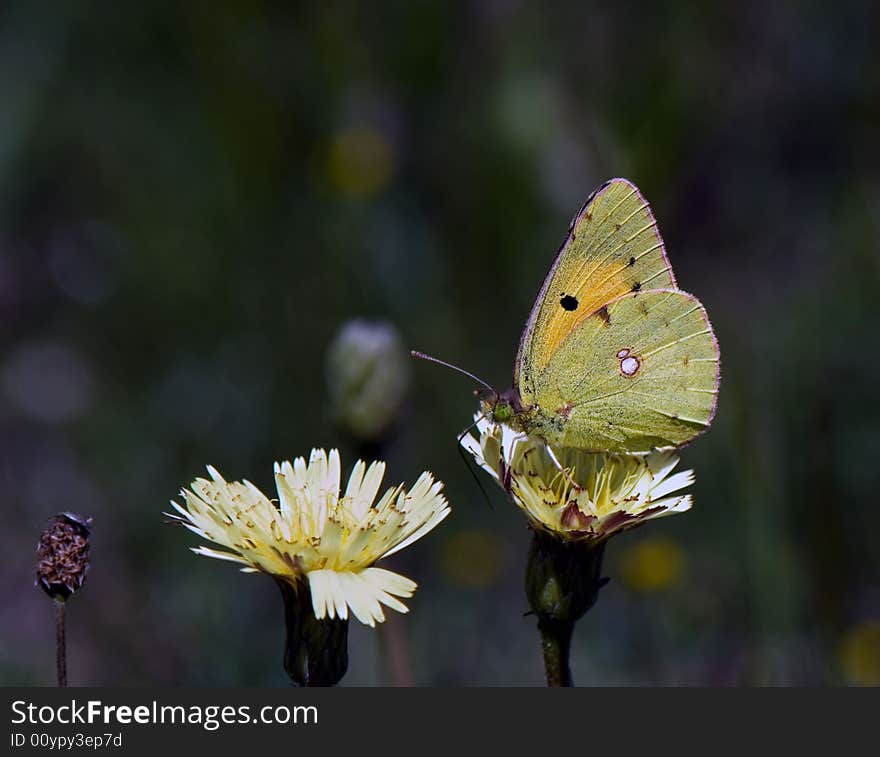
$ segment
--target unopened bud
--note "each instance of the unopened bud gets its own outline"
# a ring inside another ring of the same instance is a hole
[[[343,326],[331,344],[327,361],[327,373],[334,418],[342,429],[360,441],[377,441],[388,433],[396,421],[409,384],[410,376],[409,360],[395,327],[386,322],[371,322],[353,319]]]
[[[526,593],[531,609],[539,618],[568,623],[574,623],[595,603],[599,590],[608,580],[601,578],[601,569],[604,543],[578,542],[565,541],[540,531],[535,531],[529,556],[526,578]]]

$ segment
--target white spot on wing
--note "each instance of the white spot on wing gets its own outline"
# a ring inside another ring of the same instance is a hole
[[[627,376],[633,376],[640,369],[640,363],[639,359],[633,356],[628,356],[620,361],[620,369],[623,374]]]

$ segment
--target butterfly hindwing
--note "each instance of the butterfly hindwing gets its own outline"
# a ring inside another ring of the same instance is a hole
[[[578,448],[622,452],[644,452],[656,447],[679,446],[706,429],[714,414],[719,374],[719,361],[717,343],[704,308],[694,296],[674,289],[630,292],[607,303],[585,318],[563,338],[544,369],[532,376],[533,392],[528,399],[534,410],[535,432],[553,442]]]
[[[537,297],[523,333],[515,366],[514,383],[523,395],[530,392],[530,377],[544,370],[564,338],[582,321],[614,298],[632,291],[675,287],[675,281],[656,222],[646,201],[636,187],[625,179],[613,179],[596,190],[572,222],[568,235]]]

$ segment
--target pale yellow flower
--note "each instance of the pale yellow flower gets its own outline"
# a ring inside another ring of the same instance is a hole
[[[210,479],[199,478],[181,492],[185,506],[171,503],[179,515],[170,516],[195,533],[232,551],[217,550],[203,546],[192,548],[198,554],[244,564],[243,572],[263,572],[309,592],[316,618],[348,618],[349,609],[357,619],[371,627],[385,619],[381,604],[405,613],[409,610],[398,598],[411,598],[418,584],[403,576],[374,566],[375,561],[399,551],[425,535],[451,512],[442,491],[443,484],[424,471],[409,492],[401,485],[389,489],[375,502],[385,471],[385,463],[356,461],[344,493],[340,496],[340,459],[338,451],[312,450],[308,465],[304,459],[274,464],[278,501],[271,500],[249,481],[228,482],[212,467],[208,467]]]
[[[689,470],[670,475],[680,459],[671,449],[642,455],[594,453],[568,448],[550,447],[503,424],[497,424],[479,414],[475,417],[479,439],[469,434],[462,439],[462,445],[509,495],[528,517],[533,527],[569,540],[603,541],[615,533],[635,527],[650,519],[688,510],[692,505],[691,496],[676,493],[693,482],[693,471]]]

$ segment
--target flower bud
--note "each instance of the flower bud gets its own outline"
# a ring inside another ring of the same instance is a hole
[[[387,322],[370,322],[362,320],[351,320],[343,326],[331,344],[327,361],[327,375],[334,419],[342,429],[360,441],[378,441],[389,432],[396,421],[409,384],[410,372],[409,361],[396,328]]]
[[[526,593],[530,607],[540,620],[547,620],[573,624],[595,603],[599,590],[608,580],[601,577],[601,571],[604,543],[568,542],[537,530],[534,534],[528,561],[526,579]]]

